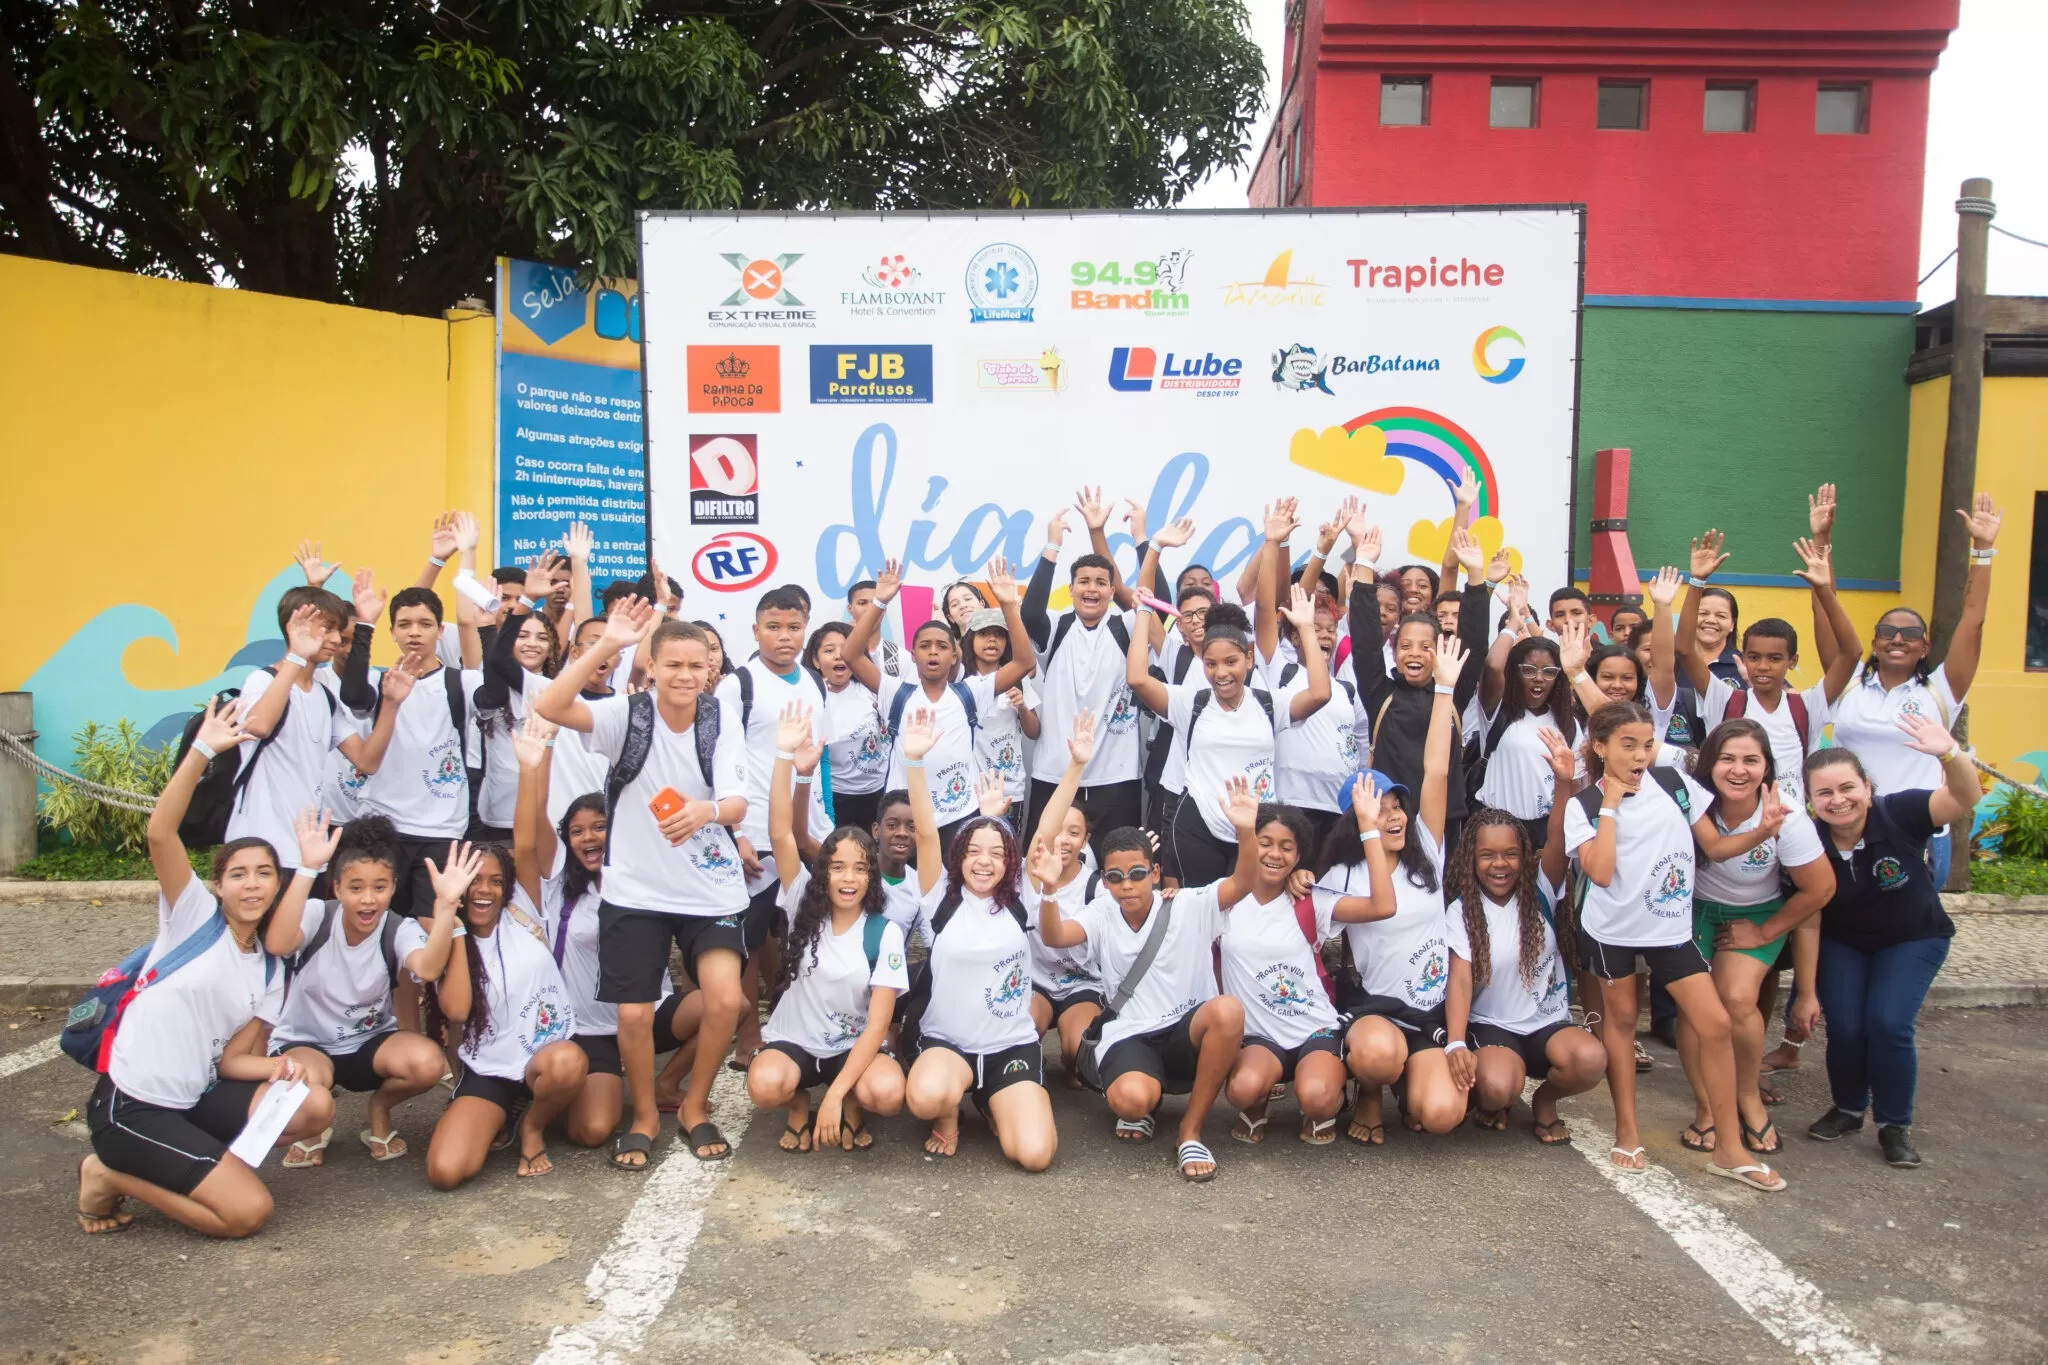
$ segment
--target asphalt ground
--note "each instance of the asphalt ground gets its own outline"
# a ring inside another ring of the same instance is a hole
[[[1172,1172],[1170,1126],[1149,1146],[1113,1143],[1099,1099],[1054,1085],[1061,1153],[1044,1176],[1015,1173],[970,1113],[956,1159],[927,1158],[911,1119],[878,1120],[871,1152],[792,1155],[776,1150],[780,1114],[753,1115],[729,1164],[702,1167],[665,1137],[652,1175],[630,1176],[557,1139],[554,1176],[518,1181],[508,1153],[452,1195],[425,1186],[419,1157],[440,1099],[425,1096],[400,1113],[414,1155],[377,1166],[351,1136],[362,1123],[362,1098],[344,1097],[327,1168],[306,1173],[264,1166],[279,1212],[264,1233],[244,1243],[209,1243],[144,1210],[127,1233],[87,1238],[71,1220],[89,1077],[62,1057],[0,1076],[0,1324],[0,1361],[275,1362],[884,1361],[1572,1361],[1624,1357],[1649,1361],[2039,1361],[2048,1357],[2042,1139],[2048,1135],[2048,1012],[2018,1009],[1931,1011],[1921,1019],[1920,1170],[1896,1172],[1880,1163],[1872,1133],[1831,1146],[1807,1141],[1802,1127],[1827,1106],[1818,1057],[1784,1080],[1787,1194],[1764,1196],[1709,1177],[1675,1139],[1692,1106],[1673,1055],[1657,1045],[1640,1097],[1646,1144],[1663,1177],[1624,1188],[1575,1147],[1540,1148],[1518,1106],[1510,1131],[1419,1137],[1392,1125],[1385,1148],[1301,1146],[1287,1102],[1256,1149],[1229,1141],[1220,1111],[1207,1134],[1222,1166],[1214,1183],[1187,1186]],[[56,1015],[0,1014],[0,1068],[53,1034]],[[1599,1161],[1611,1113],[1603,1089],[1563,1107]],[[728,1120],[746,1112],[733,1078],[718,1088]]]

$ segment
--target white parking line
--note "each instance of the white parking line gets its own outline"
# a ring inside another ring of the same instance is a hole
[[[1652,1164],[1647,1171],[1633,1175],[1613,1165],[1608,1156],[1613,1134],[1578,1112],[1570,1116],[1574,1145],[1592,1166],[1674,1240],[1678,1247],[1715,1280],[1739,1306],[1799,1358],[1822,1365],[1873,1365],[1883,1359],[1880,1350],[1862,1340],[1851,1323],[1824,1300],[1818,1288],[1798,1275],[1719,1210],[1692,1197],[1670,1170]],[[1758,1198],[1798,1198],[1796,1189],[1779,1196],[1757,1194]]]
[[[574,1326],[556,1327],[534,1365],[607,1365],[620,1359],[620,1353],[637,1350],[673,1293],[701,1229],[705,1206],[733,1161],[697,1162],[680,1137],[669,1140],[668,1153],[645,1178],[645,1188],[586,1280],[588,1297],[604,1306],[598,1317]],[[754,1113],[742,1076],[722,1067],[711,1091],[717,1107],[714,1118],[735,1153]]]
[[[37,1043],[15,1051],[0,1055],[0,1079],[32,1068],[60,1056],[59,1036],[54,1035]]]

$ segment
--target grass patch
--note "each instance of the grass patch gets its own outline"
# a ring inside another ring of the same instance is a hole
[[[1970,864],[1972,893],[1994,895],[2048,895],[2048,860],[2006,856]]]
[[[101,881],[150,881],[155,879],[154,869],[146,856],[121,854],[100,848],[76,846],[46,839],[37,856],[21,864],[12,875],[19,879],[58,882]],[[212,849],[187,851],[194,868],[202,877],[211,874]]]

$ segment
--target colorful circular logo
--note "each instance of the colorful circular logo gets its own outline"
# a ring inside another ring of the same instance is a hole
[[[1525,358],[1518,355],[1508,359],[1504,367],[1496,368],[1489,359],[1489,349],[1497,341],[1511,341],[1518,346],[1525,346],[1523,338],[1512,329],[1504,326],[1493,326],[1482,332],[1475,341],[1472,354],[1473,365],[1479,377],[1487,383],[1504,384],[1516,378],[1524,368]]]
[[[776,262],[760,259],[748,263],[742,269],[742,288],[747,295],[755,300],[766,301],[773,299],[783,288],[783,277],[781,268]]]

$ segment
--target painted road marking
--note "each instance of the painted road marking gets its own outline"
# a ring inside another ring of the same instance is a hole
[[[59,1036],[54,1035],[37,1043],[15,1051],[0,1055],[0,1079],[32,1068],[60,1056]]]
[[[654,1171],[645,1176],[646,1186],[585,1282],[589,1298],[604,1305],[598,1317],[572,1327],[555,1327],[534,1365],[607,1365],[620,1359],[620,1353],[636,1351],[673,1294],[701,1229],[706,1205],[735,1158],[709,1163],[696,1161],[678,1135]],[[744,1077],[721,1066],[711,1091],[718,1110],[714,1117],[736,1156],[741,1139],[755,1112],[747,1096]]]
[[[1612,1133],[1577,1112],[1569,1120],[1579,1152],[1606,1179],[1673,1239],[1740,1307],[1799,1358],[1822,1365],[1873,1365],[1883,1359],[1882,1352],[1862,1340],[1851,1323],[1826,1302],[1817,1287],[1798,1275],[1719,1210],[1692,1197],[1670,1170],[1653,1164],[1640,1175],[1622,1171],[1609,1160]]]

